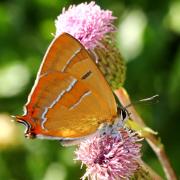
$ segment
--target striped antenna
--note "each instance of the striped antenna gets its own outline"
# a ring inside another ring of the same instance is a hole
[[[133,102],[124,107],[125,108],[127,108],[135,104],[141,104],[145,102],[149,102],[145,104],[155,104],[159,102],[159,95],[156,94],[156,95],[146,98],[136,101]]]

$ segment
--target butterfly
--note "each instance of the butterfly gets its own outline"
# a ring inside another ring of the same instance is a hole
[[[117,105],[112,91],[101,72],[96,65],[94,59],[80,42],[68,33],[63,33],[52,41],[44,57],[37,75],[34,85],[28,98],[28,100],[24,108],[24,115],[20,116],[16,116],[16,121],[25,125],[26,127],[25,136],[29,138],[39,138],[54,139],[66,141],[74,141],[84,137],[86,137],[96,132],[102,124],[106,123],[108,124],[112,124],[117,116]]]

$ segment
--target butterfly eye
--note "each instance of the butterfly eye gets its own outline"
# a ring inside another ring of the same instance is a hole
[[[121,116],[123,120],[126,119],[127,115],[127,110],[125,109],[121,109]]]

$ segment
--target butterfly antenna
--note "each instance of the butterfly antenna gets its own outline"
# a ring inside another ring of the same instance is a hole
[[[146,102],[149,104],[155,104],[159,102],[159,95],[154,95],[154,96],[146,98],[136,101],[135,101],[131,103],[124,107],[127,108],[135,104],[140,104]]]

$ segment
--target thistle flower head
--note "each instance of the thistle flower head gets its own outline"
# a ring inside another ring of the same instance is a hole
[[[123,128],[120,131],[120,136],[115,137],[107,134],[102,136],[96,136],[81,143],[78,150],[76,152],[76,160],[80,160],[84,164],[87,166],[87,170],[82,179],[84,179],[90,175],[92,179],[107,180],[113,180],[130,177],[137,169],[139,166],[137,161],[140,157],[140,148],[142,144],[138,143],[139,139],[135,133],[131,133]]]
[[[76,6],[74,5],[70,6],[66,11],[64,7],[62,13],[63,14],[60,14],[55,22],[56,28],[56,36],[60,35],[62,32],[66,32],[70,34],[80,41],[87,49],[92,50],[97,46],[101,44],[100,42],[106,33],[107,33],[111,32],[115,30],[114,26],[112,24],[115,18],[115,17],[112,16],[112,12],[108,10],[103,10],[97,5],[93,1],[88,4],[87,2],[83,3],[80,4]]]

